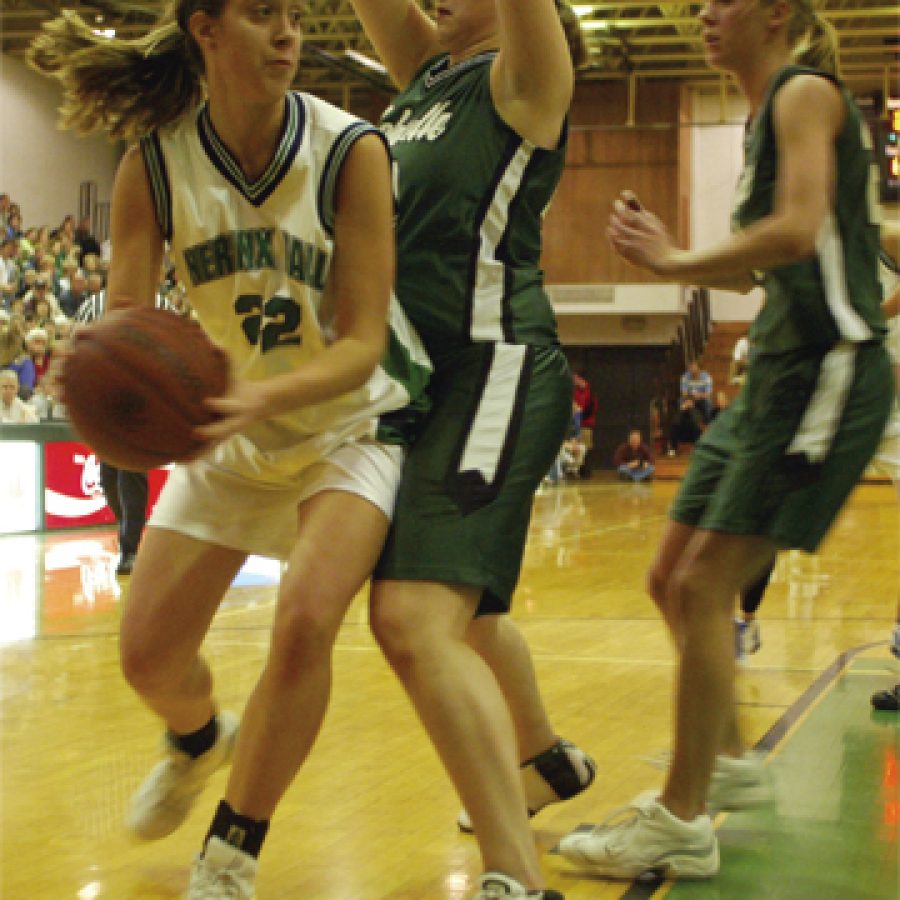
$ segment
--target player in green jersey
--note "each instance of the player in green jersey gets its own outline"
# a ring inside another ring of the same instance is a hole
[[[613,246],[626,259],[670,281],[745,290],[762,281],[767,299],[751,330],[752,352],[745,385],[736,402],[718,417],[696,448],[647,582],[672,633],[679,653],[674,753],[663,792],[639,795],[629,818],[563,840],[560,851],[571,861],[611,877],[630,877],[652,868],[673,877],[710,878],[719,868],[718,847],[706,804],[732,803],[761,786],[752,760],[740,758],[733,693],[735,668],[731,618],[734,596],[770,564],[778,548],[815,549],[877,448],[893,399],[890,365],[883,343],[885,329],[879,308],[877,175],[861,115],[837,78],[837,48],[833,33],[807,0],[706,0],[700,15],[707,58],[714,67],[733,73],[751,109],[732,234],[709,249],[685,252],[673,246],[662,224],[627,192],[615,205],[608,232]]]
[[[527,647],[505,617],[518,576],[534,492],[559,450],[571,415],[572,383],[540,272],[541,218],[563,171],[567,114],[573,83],[572,60],[553,0],[440,0],[434,22],[412,0],[353,0],[367,32],[400,90],[381,120],[396,163],[398,262],[396,293],[434,361],[433,412],[406,463],[394,523],[374,579],[371,623],[385,654],[401,678],[464,803],[481,848],[484,867],[477,896],[559,896],[542,888],[543,881],[525,811],[561,796],[538,772],[566,771],[562,791],[577,792],[591,781],[594,766],[581,752],[556,737],[540,704]],[[536,755],[541,759],[525,772],[545,795],[525,795],[516,762]],[[467,642],[467,632],[481,646],[491,669]],[[506,699],[517,714],[515,734]]]

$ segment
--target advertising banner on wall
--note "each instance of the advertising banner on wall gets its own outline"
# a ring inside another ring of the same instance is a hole
[[[114,522],[114,517],[106,502],[100,481],[100,462],[86,445],[76,442],[53,442],[44,445],[44,494],[45,508],[44,529],[73,528]],[[151,470],[149,477],[148,513],[153,507],[166,479],[167,470]]]

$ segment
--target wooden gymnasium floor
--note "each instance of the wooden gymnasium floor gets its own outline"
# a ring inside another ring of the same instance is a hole
[[[663,481],[639,488],[597,479],[543,490],[538,499],[515,615],[531,644],[544,692],[560,733],[590,749],[600,765],[596,784],[586,795],[545,811],[533,822],[548,880],[570,899],[670,896],[679,898],[887,900],[898,897],[897,716],[870,711],[869,694],[899,679],[886,647],[898,589],[898,503],[891,485],[860,486],[819,556],[783,556],[761,613],[763,645],[738,677],[743,719],[749,738],[767,748],[778,794],[774,807],[721,820],[723,872],[713,883],[677,885],[605,883],[571,873],[551,851],[561,834],[581,823],[596,822],[641,789],[659,784],[661,773],[644,760],[668,747],[671,662],[666,637],[642,589],[642,579],[677,484]],[[7,900],[150,900],[179,897],[223,783],[220,773],[181,832],[153,845],[131,846],[119,828],[127,798],[155,760],[159,729],[125,687],[117,671],[115,630],[128,582],[115,582],[112,532],[96,530],[51,536],[0,538],[2,795],[0,895]],[[339,636],[332,707],[318,745],[278,812],[262,858],[259,900],[463,900],[480,868],[474,842],[455,831],[457,804],[432,750],[367,632],[365,603],[358,597]],[[225,705],[240,709],[264,657],[277,573],[259,562],[244,570],[215,621],[207,646]]]

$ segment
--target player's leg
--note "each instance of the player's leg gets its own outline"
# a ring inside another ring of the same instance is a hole
[[[118,469],[105,462],[100,462],[100,480],[107,503],[114,516],[119,528],[122,518],[122,513],[118,488]]]
[[[242,717],[242,728],[224,799],[237,813],[257,819],[268,819],[313,745],[324,717],[331,690],[333,645],[349,604],[368,578],[381,550],[389,522],[383,511],[358,495],[342,491],[322,491],[304,502],[298,512],[299,538],[282,577],[268,657]]]
[[[274,810],[310,751],[319,732],[329,702],[332,679],[332,654],[336,635],[350,602],[368,577],[378,557],[389,522],[385,512],[357,494],[339,490],[325,490],[302,502],[298,512],[298,539],[281,580],[268,658],[244,711],[227,788],[211,822],[203,848],[192,869],[188,898],[218,896],[214,891],[226,876],[236,882],[234,897],[252,897],[258,859]]]
[[[333,645],[349,604],[369,576],[383,546],[402,469],[403,451],[398,447],[366,441],[340,446],[325,460],[300,475],[296,489],[294,538],[280,586],[268,658],[245,709],[227,789],[214,817],[201,855],[194,863],[188,897],[213,897],[224,873],[239,880],[242,892],[234,896],[251,896],[258,856],[274,810],[310,751],[319,732],[331,694]]]
[[[717,753],[721,750],[729,724],[734,714],[734,667],[732,617],[734,595],[770,561],[777,548],[769,538],[698,531],[691,540],[669,582],[670,605],[678,608],[681,646],[676,694],[677,699],[674,748],[671,768],[661,799],[668,810],[683,821],[689,821],[704,812]]]
[[[541,887],[541,873],[527,820],[525,795],[519,774],[514,731],[506,702],[486,662],[466,643],[466,632],[482,592],[474,587],[423,582],[382,581],[373,584],[371,625],[384,654],[407,691],[419,717],[432,740],[470,818],[478,838],[485,869],[506,873],[532,889]]]
[[[774,569],[774,559],[771,565],[766,568],[765,572],[744,589],[740,595],[740,613],[735,619],[735,648],[736,656],[739,662],[745,660],[747,656],[755,653],[761,648],[761,637],[759,624],[756,618],[756,614],[772,576]]]
[[[162,718],[167,728],[166,756],[153,770],[132,798],[125,825],[136,838],[153,839],[165,836],[180,825],[210,774],[229,759],[238,720],[229,714],[217,715],[210,671],[198,651],[217,607],[245,558],[245,553],[202,541],[174,531],[150,527],[144,537],[133,574],[120,630],[120,652],[123,675],[142,700]]]
[[[670,590],[674,571],[682,562],[688,545],[695,537],[696,525],[721,479],[729,458],[732,444],[732,412],[727,411],[719,416],[694,450],[689,467],[673,507],[675,518],[668,522],[647,576],[647,588],[669,629],[676,651],[680,656],[683,640],[680,606],[676,596]],[[759,759],[746,754],[739,726],[736,701],[732,698],[722,735],[710,799],[717,808],[741,808],[759,803],[768,796],[767,781]]]
[[[477,345],[460,351],[438,368],[433,384],[434,407],[428,425],[410,452],[400,490],[395,520],[375,576],[371,622],[379,643],[407,690],[471,817],[486,869],[500,871],[535,889],[540,885],[540,870],[527,819],[526,802],[519,774],[514,731],[506,701],[490,668],[464,639],[473,615],[507,612],[521,564],[535,490],[556,455],[571,418],[571,374],[559,349],[501,345]]]
[[[706,814],[707,798],[726,726],[733,712],[735,663],[732,647],[733,596],[741,585],[757,574],[775,549],[768,539],[695,530],[666,581],[665,598],[668,619],[675,623],[680,650],[675,695],[675,740],[671,766],[661,796],[649,791],[633,801],[634,814],[593,832],[568,834],[559,845],[564,857],[580,865],[588,865],[606,876],[635,877],[649,869],[662,869],[670,875],[689,878],[709,878],[718,871],[719,853],[711,818]],[[678,545],[682,529],[675,527],[668,532],[670,552]]]
[[[533,814],[548,805],[574,796],[587,788],[593,781],[596,769],[595,761],[573,744],[560,738],[552,726],[541,695],[530,651],[520,630],[508,615],[484,615],[473,619],[467,630],[467,641],[489,665],[507,702],[515,730],[518,752],[529,814]],[[464,832],[472,829],[467,813],[462,812],[457,822]]]

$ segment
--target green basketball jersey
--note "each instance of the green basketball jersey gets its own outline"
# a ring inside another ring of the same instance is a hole
[[[845,123],[835,142],[836,188],[834,207],[818,235],[815,257],[770,269],[764,273],[765,303],[749,334],[758,353],[778,353],[801,347],[829,347],[839,340],[855,342],[883,340],[884,326],[880,311],[881,291],[878,279],[879,234],[878,173],[871,153],[871,137],[858,109],[846,90],[841,87],[846,109]],[[774,77],[755,123],[745,137],[745,157],[732,224],[740,230],[773,212],[779,156],[774,127],[773,103],[778,90],[791,78],[802,73],[832,78],[823,72],[793,65],[785,67]]]
[[[542,217],[561,176],[565,154],[565,133],[554,151],[538,148],[514,132],[497,114],[490,93],[490,66],[496,54],[490,51],[451,66],[446,55],[429,60],[385,112],[381,123],[394,155],[398,211],[398,253],[397,296],[436,362],[444,352],[472,343],[484,341],[546,345],[557,342],[556,322],[544,288],[540,263]]]

